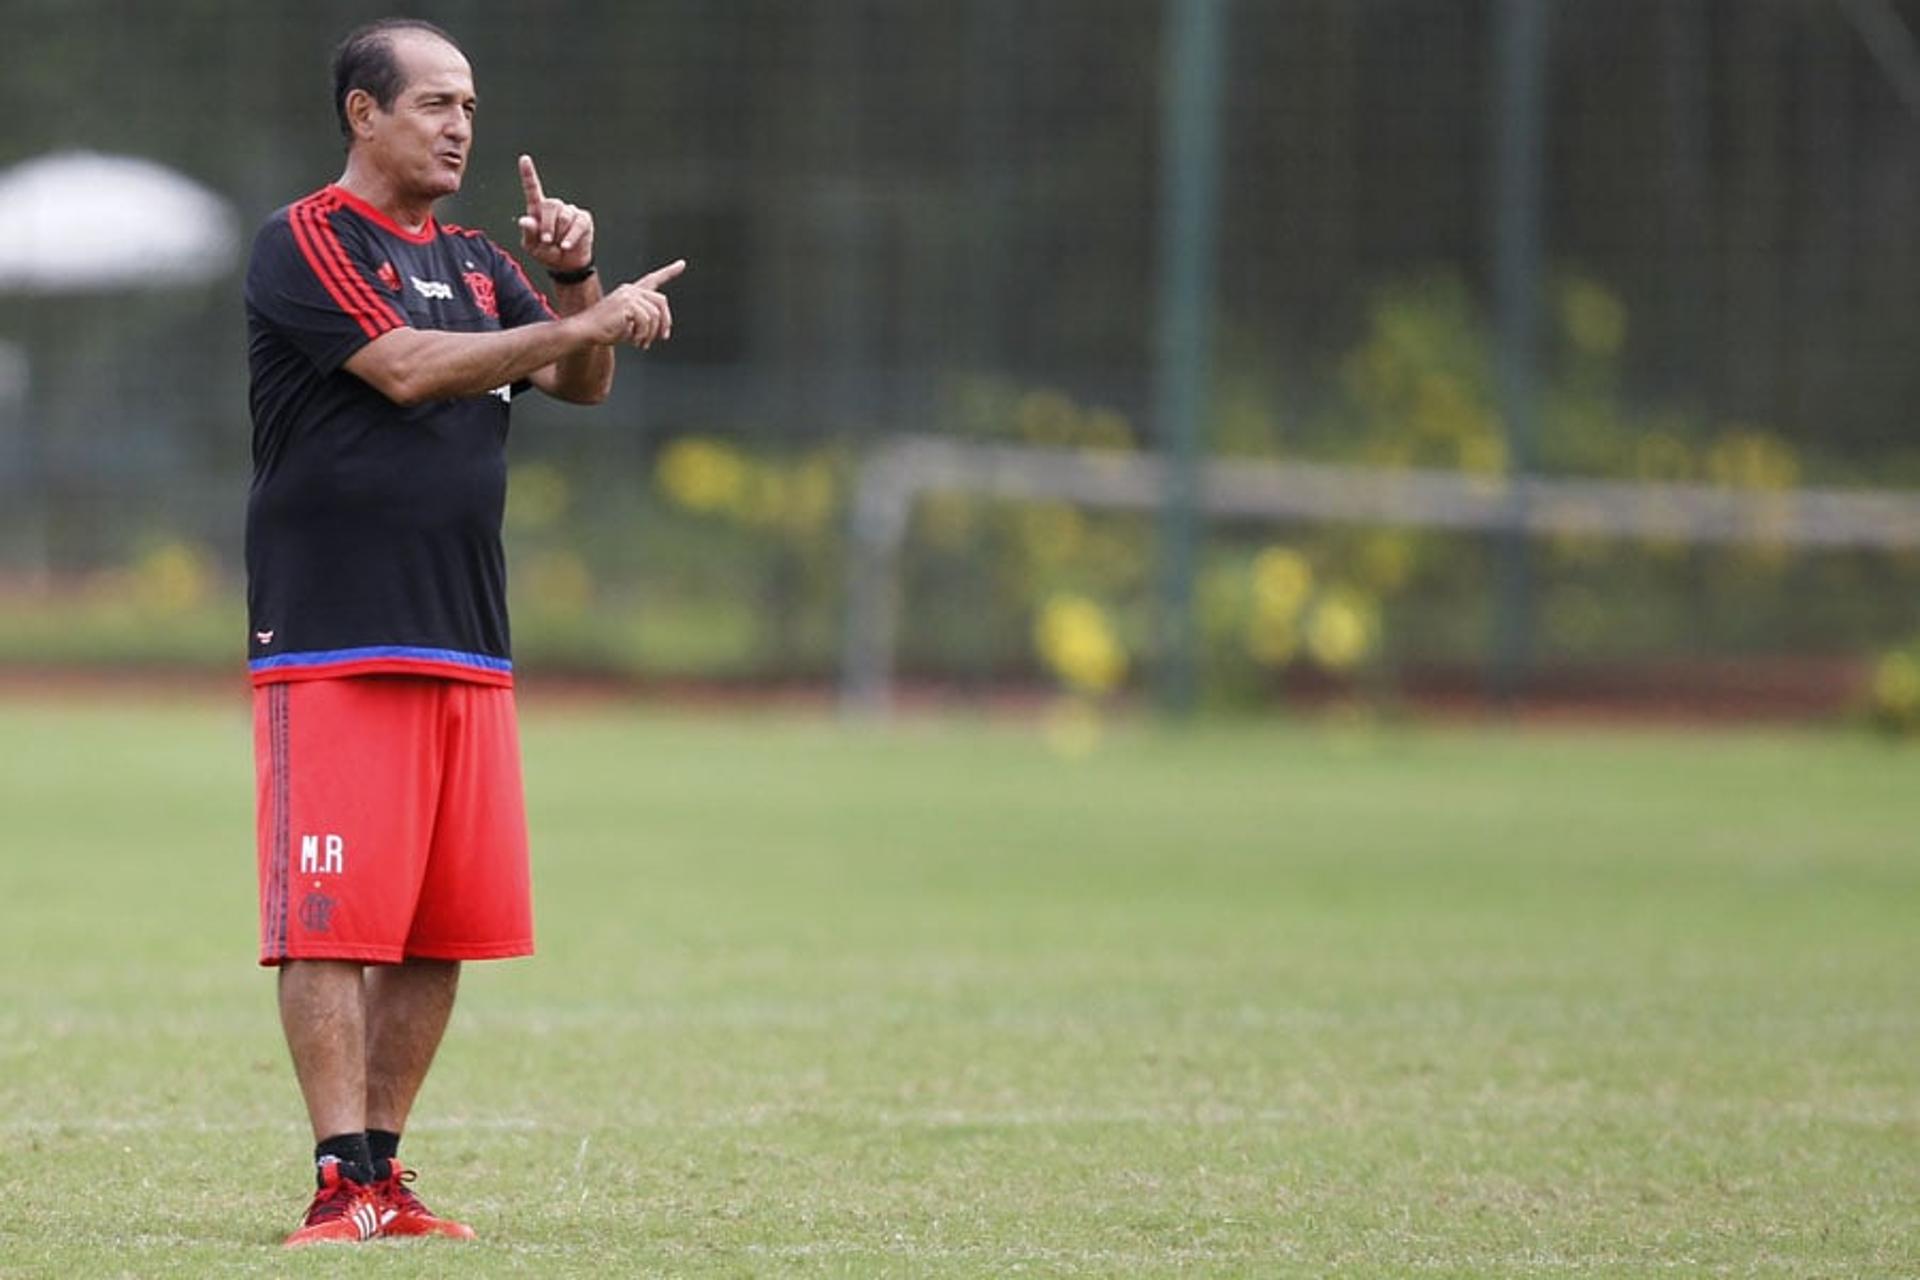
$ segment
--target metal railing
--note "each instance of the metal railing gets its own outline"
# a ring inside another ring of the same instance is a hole
[[[1200,513],[1211,519],[1364,523],[1469,531],[1499,531],[1705,543],[1750,543],[1812,549],[1920,549],[1920,494],[1820,489],[1742,490],[1716,486],[1489,476],[1433,470],[1388,470],[1293,463],[1214,461],[1202,467],[1197,497]],[[970,492],[1008,500],[1050,500],[1111,509],[1156,510],[1167,500],[1168,470],[1156,455],[970,444],[922,436],[903,436],[874,451],[860,469],[852,511],[852,543],[845,582],[848,611],[841,663],[841,706],[852,714],[884,714],[890,703],[899,608],[899,557],[915,499],[929,492]]]

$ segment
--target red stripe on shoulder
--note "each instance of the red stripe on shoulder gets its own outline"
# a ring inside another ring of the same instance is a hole
[[[402,327],[407,323],[405,317],[374,289],[354,265],[332,224],[331,214],[348,208],[341,200],[337,191],[330,188],[315,198],[317,203],[313,219],[320,247],[335,264],[343,280],[366,304],[375,318],[383,323],[386,329]]]
[[[383,318],[377,311],[369,311],[366,291],[355,287],[356,277],[326,217],[332,207],[322,191],[295,204],[289,208],[289,221],[296,233],[303,255],[341,305],[357,318],[364,313],[376,321]]]
[[[370,339],[404,325],[405,321],[390,304],[376,294],[353,265],[327,216],[340,207],[325,191],[291,206],[289,216],[304,255],[342,309],[359,323]]]
[[[331,214],[337,212],[354,212],[352,206],[346,204],[337,188],[331,188],[325,193],[328,200],[326,214],[319,221],[326,234],[326,241],[331,247],[339,264],[350,280],[377,310],[385,315],[396,328],[407,323],[406,318],[378,291],[368,282],[364,274],[355,268],[331,222]]]
[[[363,302],[353,296],[338,276],[336,269],[326,258],[316,243],[311,224],[312,210],[301,204],[289,208],[288,222],[298,248],[309,268],[343,312],[355,321],[370,339],[381,335],[385,330],[376,320],[367,314]]]

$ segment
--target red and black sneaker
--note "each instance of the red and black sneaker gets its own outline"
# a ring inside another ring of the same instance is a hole
[[[285,1239],[284,1246],[291,1248],[326,1242],[358,1242],[367,1240],[378,1234],[388,1213],[373,1186],[356,1182],[341,1172],[339,1161],[330,1158],[321,1161],[318,1167],[318,1188],[301,1227]]]
[[[409,1187],[417,1174],[396,1160],[386,1160],[387,1176],[377,1177],[370,1189],[384,1218],[379,1234],[386,1237],[435,1236],[459,1239],[474,1239],[475,1231],[465,1224],[435,1215]],[[382,1162],[375,1161],[376,1176]]]

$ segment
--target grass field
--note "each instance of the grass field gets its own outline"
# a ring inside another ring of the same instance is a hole
[[[1008,1276],[1891,1276],[1920,1271],[1920,754],[1838,735],[1674,735],[1234,726],[1115,734],[1090,758],[1060,759],[1023,729],[950,721],[855,733],[821,721],[541,709],[525,721],[542,956],[475,970],[406,1144],[429,1202],[476,1223],[478,1245],[374,1243],[352,1255],[352,1275]],[[308,1193],[307,1138],[254,947],[247,730],[240,705],[0,705],[0,1276],[338,1275],[346,1258],[276,1251]]]

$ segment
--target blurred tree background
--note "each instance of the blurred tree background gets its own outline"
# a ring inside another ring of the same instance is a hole
[[[482,108],[466,188],[444,213],[510,243],[519,199],[513,156],[531,151],[551,189],[596,211],[603,271],[628,275],[685,255],[673,343],[626,366],[611,406],[585,413],[528,399],[517,406],[511,529],[518,648],[524,665],[646,675],[814,678],[831,673],[838,636],[847,487],[857,458],[891,432],[938,432],[1093,449],[1151,449],[1163,22],[1162,0],[559,0],[538,6],[447,0],[397,7],[449,27],[474,61]],[[1770,488],[1804,485],[1919,487],[1920,123],[1839,0],[1555,0],[1546,84],[1543,472]],[[1494,241],[1494,5],[1488,0],[1238,0],[1230,5],[1213,394],[1205,447],[1218,455],[1505,471],[1488,333]],[[12,300],[0,334],[29,375],[0,413],[0,658],[239,662],[238,541],[249,463],[238,264],[205,290]],[[326,73],[331,46],[349,26],[388,10],[367,3],[0,1],[0,164],[70,147],[147,156],[230,198],[244,226],[336,176],[341,162]],[[1487,647],[1493,560],[1484,539],[1386,528],[1212,528],[1200,564],[1208,689],[1255,700],[1316,673],[1370,689],[1478,663]],[[1842,659],[1862,673],[1920,633],[1920,557],[1562,542],[1542,547],[1537,649],[1548,668]],[[1152,522],[1144,519],[948,497],[922,505],[904,583],[906,670],[965,688],[1047,673],[1096,695],[1128,686],[1151,661]]]

